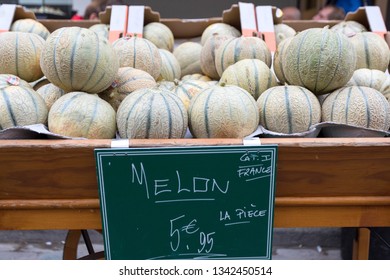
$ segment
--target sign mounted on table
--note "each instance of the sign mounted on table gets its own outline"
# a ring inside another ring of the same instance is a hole
[[[211,146],[199,147],[95,149],[106,259],[271,259],[272,251],[273,216],[275,192],[277,145],[265,146]]]

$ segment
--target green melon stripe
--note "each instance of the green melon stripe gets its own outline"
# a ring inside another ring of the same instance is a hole
[[[92,116],[89,123],[87,131],[87,135],[88,135],[93,123],[94,123],[95,120],[97,115],[98,109],[99,100],[97,99],[96,98],[93,110]]]
[[[258,46],[254,43],[252,44],[250,44],[250,49],[252,53],[252,58],[256,58],[258,57],[257,54],[258,48],[255,48]],[[263,56],[264,56],[265,59],[264,52],[263,53],[259,53],[260,57]],[[261,50],[262,52],[262,47]]]
[[[304,95],[306,99],[308,105],[309,111],[309,122],[307,130],[309,130],[312,124],[312,115],[313,111],[312,104],[310,100],[309,93],[306,91],[301,87],[299,87],[300,90]]]
[[[254,60],[251,61],[254,69],[255,85],[255,96],[256,100],[260,95],[259,80],[259,78],[258,69],[256,64]],[[268,84],[270,83],[270,79],[268,79]],[[249,76],[248,79],[249,81]]]
[[[125,125],[126,123],[125,137],[128,138],[129,138],[127,126],[128,126],[130,117],[132,113],[134,108],[138,105],[139,105],[140,100],[144,97],[147,92],[141,92],[138,98],[132,102],[132,106],[129,109],[127,113],[126,120]]]
[[[35,26],[35,24],[32,24],[31,27],[27,32],[29,33],[33,33]]]
[[[224,62],[224,58],[226,50],[229,44],[235,40],[239,38],[232,38],[224,44],[224,48],[223,48],[220,60],[221,67],[222,73],[225,69]]]
[[[349,88],[346,102],[345,115],[345,121],[347,125],[348,123],[348,118],[349,110],[350,100],[351,96],[352,88]]]
[[[239,86],[240,87],[242,87],[241,80],[242,80],[244,79],[240,79],[237,75],[236,67],[231,68],[233,69],[232,72],[234,74],[235,82],[232,84],[235,84]]]
[[[342,40],[341,36],[345,36],[343,35],[342,35],[337,32],[336,33],[338,41],[338,57],[337,64],[334,71],[333,76],[332,74],[331,78],[328,83],[324,88],[319,91],[321,92],[325,92],[326,88],[328,88],[331,84],[336,76],[336,75],[338,71],[340,66],[341,58],[343,50]]]
[[[307,87],[303,81],[302,79],[300,66],[300,62],[301,52],[302,46],[304,42],[310,31],[306,31],[306,32],[303,37],[299,43],[298,49],[297,60],[297,71],[300,83],[301,86],[306,87]],[[304,55],[306,55],[305,53]]]
[[[370,83],[369,87],[373,87],[373,77],[374,79],[373,75],[373,71],[370,71]]]
[[[172,113],[169,102],[168,102],[166,97],[165,94],[160,93],[159,95],[161,96],[165,104],[166,109],[168,114],[168,125],[169,129],[168,138],[172,138],[173,123],[172,122]]]
[[[103,72],[101,76],[95,84],[92,84],[92,87],[88,89],[89,88],[85,88],[84,91],[89,92],[93,92],[95,88],[100,87],[101,87],[100,84],[100,83],[104,78],[106,74],[106,72]],[[107,87],[109,86],[108,84]]]
[[[96,44],[97,49],[96,52],[94,65],[92,71],[81,88],[83,91],[85,87],[85,86],[89,83],[92,76],[93,76],[96,71],[99,60],[100,52],[99,36],[95,32],[95,37],[97,41]]]
[[[188,93],[188,89],[183,85],[179,85],[175,91],[176,94],[178,90],[181,89],[190,100],[192,97],[192,95]],[[185,85],[187,85],[187,84],[192,86],[201,90],[202,88],[202,87],[194,83],[190,82],[185,82]]]
[[[152,117],[153,109],[153,104],[156,94],[157,93],[152,93],[148,95],[150,95],[153,97],[149,99],[149,106],[146,107],[150,109],[147,116],[146,134],[146,138],[150,138],[151,121]]]
[[[149,50],[151,59],[151,62],[153,66],[153,70],[155,66],[154,54],[153,53],[152,46],[150,42],[146,40],[143,41],[146,43],[146,44]]]
[[[363,97],[366,109],[367,117],[367,126],[365,127],[369,128],[371,124],[371,118],[369,102],[368,103],[367,95],[365,94],[363,89],[359,86],[358,85],[358,89],[362,96]]]
[[[267,122],[266,107],[268,100],[268,99],[272,93],[276,88],[275,86],[274,88],[273,88],[267,92],[265,93],[263,106],[262,109],[262,118],[264,123],[264,127],[266,128],[268,127]]]
[[[204,114],[205,118],[204,119],[206,131],[207,138],[210,138],[210,130],[208,114],[209,114],[209,102],[211,98],[211,97],[215,91],[215,88],[212,88],[210,92],[207,93],[208,95],[205,101],[204,106]]]
[[[327,41],[328,30],[326,29],[327,30],[322,29],[321,32],[321,41],[319,55],[317,65],[317,76],[315,80],[314,91],[315,92],[317,92],[318,81],[320,80],[320,74],[322,66],[321,63],[321,59],[322,59],[324,44],[325,46],[328,42]]]
[[[72,47],[71,53],[70,68],[70,84],[73,89],[73,79],[74,73],[73,69],[74,65],[75,55],[76,48],[80,37],[81,32],[78,32],[77,35],[76,39]]]
[[[238,60],[239,62],[241,51],[241,38],[237,38],[237,39],[234,46],[234,58],[233,56],[234,61],[233,63],[237,62]]]
[[[129,78],[121,83],[117,83],[119,84],[116,86],[118,88],[122,86],[132,82],[135,81],[142,79],[142,80],[146,80],[155,81],[152,77],[146,76],[133,76]],[[125,76],[125,74],[122,75]]]
[[[19,35],[18,33],[14,34],[16,35],[15,42],[15,60],[16,66],[15,64],[16,68],[16,76],[19,76],[19,60],[18,56],[19,44]]]
[[[53,54],[53,60],[52,60],[54,68],[53,66],[53,68],[55,71],[57,77],[59,81],[63,86],[65,84],[62,81],[58,71],[56,58],[57,46],[61,37],[65,30],[69,30],[65,28],[63,28],[56,37],[56,40],[54,45]]]
[[[174,79],[176,76],[176,74],[174,66],[172,63],[172,62],[168,56],[165,52],[160,52],[160,54],[162,54],[167,62],[168,62],[169,68],[167,69],[173,76]],[[172,71],[169,71],[170,70]]]
[[[17,121],[15,117],[14,113],[12,109],[12,105],[10,101],[6,91],[5,90],[1,90],[3,98],[6,104],[6,106],[5,106],[7,110],[13,126],[15,126],[17,125]]]
[[[336,94],[336,95],[333,100],[332,102],[332,106],[331,111],[330,121],[333,121],[334,119],[334,114],[335,108],[337,104],[337,100],[340,94],[344,89],[340,89]]]
[[[137,37],[134,37],[133,48],[133,67],[136,68],[137,68],[136,63],[137,54],[136,49],[137,49],[136,47],[137,41]]]
[[[284,94],[285,98],[285,102],[287,114],[288,126],[289,134],[293,133],[292,132],[292,113],[290,104],[289,95],[288,87],[287,86],[283,87],[285,88]]]
[[[74,101],[74,100],[81,96],[81,94],[80,93],[76,94],[70,98],[63,104],[62,105],[61,111],[60,109],[61,114],[64,114],[65,112],[69,105],[70,106]]]
[[[368,43],[367,38],[366,36],[362,36],[363,38],[363,42],[365,54],[366,62],[367,67],[365,67],[371,69],[371,62],[370,58],[369,47]]]

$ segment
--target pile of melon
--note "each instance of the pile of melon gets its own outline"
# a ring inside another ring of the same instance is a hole
[[[212,23],[204,30],[198,41],[192,40],[176,43],[172,31],[164,24],[156,22],[145,25],[143,37],[121,37],[111,43],[108,39],[108,25],[97,24],[89,28],[73,27],[62,27],[50,33],[36,21],[28,22],[15,22],[11,31],[0,34],[0,130],[12,127],[40,123],[47,125],[50,132],[70,137],[95,138],[181,138],[189,136],[199,138],[242,138],[255,134],[259,127],[268,134],[282,136],[301,135],[321,123],[335,123],[388,132],[390,125],[390,78],[386,72],[390,59],[390,50],[383,38],[356,25],[339,25],[329,28],[310,28],[298,33],[286,24],[275,25],[277,49],[273,55],[261,36],[243,37],[238,29],[225,23]],[[28,24],[35,28],[25,29]]]

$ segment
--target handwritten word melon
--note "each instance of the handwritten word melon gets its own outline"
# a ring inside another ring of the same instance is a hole
[[[215,35],[209,37],[203,45],[200,56],[200,62],[201,68],[203,73],[213,79],[217,80],[221,77],[220,76],[217,71],[215,64],[215,52],[225,40],[226,40],[233,37],[233,36],[213,34]]]
[[[35,124],[46,124],[47,120],[48,110],[42,97],[34,90],[29,86],[20,86],[8,84],[9,85],[2,84],[0,87],[0,130],[13,127]]]
[[[102,91],[109,87],[114,79],[119,67],[118,59],[111,45],[107,39],[100,37],[94,32],[86,28],[74,27],[64,27],[56,30],[50,34],[45,43],[42,52],[40,63],[43,73],[50,82],[68,92],[73,91],[80,91],[90,93],[97,93]]]
[[[220,82],[229,85],[235,85],[240,87],[246,90],[256,99],[267,89],[278,85],[278,83],[275,75],[266,64],[262,61],[258,59],[243,59],[230,66],[223,72]]]
[[[350,80],[345,86],[365,86],[373,88],[385,95],[388,100],[390,96],[390,76],[383,72],[379,70],[373,69],[362,68],[356,70]]]
[[[49,112],[48,119],[48,127],[51,132],[70,137],[79,137],[93,139],[110,139],[115,137],[116,129],[115,111],[107,102],[100,98],[95,94],[90,94],[82,92],[70,92],[59,98],[52,106]]]
[[[309,28],[299,33],[292,38],[285,51],[282,58],[282,66],[288,84],[302,86],[308,89],[312,92],[317,95],[328,93],[345,85],[352,76],[356,66],[356,53],[352,44],[348,38],[344,35],[326,28]]]
[[[109,88],[99,94],[100,97],[106,101],[117,111],[118,108],[123,99],[136,90],[142,88],[151,88],[156,86],[158,84],[156,82],[150,74],[142,70],[137,69],[130,67],[121,67],[119,69],[114,82]]]
[[[37,34],[21,32],[5,32],[0,34],[0,74],[13,74],[28,82],[32,82],[40,79],[43,75],[40,64],[41,53],[44,47],[45,40]]]
[[[332,122],[379,130],[388,130],[390,126],[390,106],[383,94],[376,90],[375,89],[363,86],[351,86],[347,87],[344,87],[333,92],[327,96],[322,105],[322,120],[325,122]]]
[[[193,97],[194,96],[203,90],[210,87],[210,86],[206,81],[198,80],[192,80],[186,79],[188,80],[180,81],[176,81],[176,85],[172,90],[172,92],[180,98],[185,106],[187,110],[190,102]]]
[[[242,138],[252,133],[257,129],[259,122],[259,117],[257,105],[255,99],[245,90],[239,87],[231,85],[222,86],[217,85],[204,90],[196,95],[191,100],[188,111],[189,117],[189,129],[194,138]]]
[[[258,59],[262,61],[270,68],[272,63],[272,58],[271,53],[265,42],[261,38],[257,37],[239,37],[237,38],[232,38],[224,41],[216,51],[215,58],[215,63],[216,69],[219,75],[222,76],[222,74],[226,69],[226,68],[242,59]]]
[[[173,53],[180,65],[181,69],[181,75],[184,76],[190,74],[202,74],[200,63],[200,54],[202,49],[202,45],[198,43],[189,41],[180,44],[174,49]]]
[[[375,69],[380,70],[384,72],[387,68],[389,64],[390,60],[390,52],[389,47],[386,42],[382,37],[375,33],[371,32],[360,32],[362,33],[357,33],[348,38],[353,45],[356,51],[357,55],[356,69],[362,68]]]
[[[151,89],[140,89],[134,92],[123,100],[118,109],[117,114],[117,121],[118,131],[121,138],[143,139],[148,138],[156,139],[177,138],[184,138],[188,125],[188,118],[186,110],[181,100],[172,92],[156,88]]]
[[[27,18],[25,19],[19,19],[13,22],[10,29],[11,31],[15,31],[31,33],[37,34],[45,40],[47,39],[47,38],[50,34],[50,32],[43,24],[36,20]]]
[[[312,125],[318,124],[321,120],[321,106],[316,96],[311,92],[305,88],[298,86],[293,86],[286,85],[282,86],[277,86],[267,90],[258,98],[257,103],[259,111],[260,121],[261,125],[268,130],[275,132],[286,134],[298,133],[308,131]]]
[[[142,70],[148,73],[157,81],[161,71],[161,65],[162,63],[160,54],[157,47],[150,41],[146,39],[135,36],[133,37],[122,37],[113,42],[113,47],[119,59],[120,67],[131,67]]]
[[[57,100],[66,93],[65,92],[63,89],[62,89],[56,86],[51,83],[49,83],[42,86],[38,89],[36,90],[39,95],[43,98],[48,109],[49,110],[56,100]]]
[[[231,25],[224,23],[213,23],[204,29],[201,36],[201,44],[204,45],[209,37],[213,36],[214,34],[231,36],[234,37],[240,37],[241,33],[238,29]]]
[[[146,24],[143,29],[143,37],[148,40],[155,44],[157,48],[167,50],[171,52],[173,51],[174,43],[174,36],[172,32],[169,27],[162,23],[158,22],[153,22]]]
[[[175,56],[169,51],[168,51],[164,49],[159,49],[162,61],[162,65],[160,75],[158,79],[156,80],[160,80],[173,81],[176,79],[180,79],[181,77],[181,68],[179,63]]]

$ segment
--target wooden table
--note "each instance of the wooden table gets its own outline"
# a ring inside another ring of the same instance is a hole
[[[274,226],[283,228],[296,227],[359,227],[359,236],[355,243],[354,257],[358,259],[368,259],[369,231],[365,227],[390,227],[390,138],[297,138],[293,139],[263,138],[261,144],[279,144],[278,158]],[[0,165],[3,169],[0,173],[0,230],[10,230],[101,229],[100,213],[94,152],[95,148],[110,148],[111,140],[0,140]],[[137,147],[165,146],[222,145],[242,145],[242,139],[171,139],[167,140],[130,140],[130,146]]]

